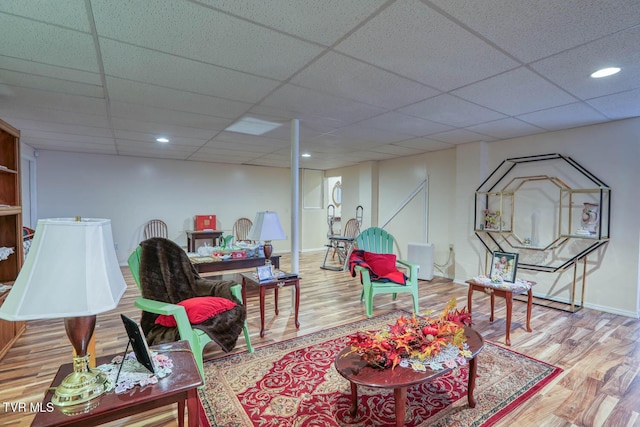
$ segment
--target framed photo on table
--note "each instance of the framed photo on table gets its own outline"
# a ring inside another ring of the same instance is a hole
[[[263,265],[265,266],[260,266],[256,267],[257,277],[259,282],[266,282],[274,280],[273,272],[271,268],[271,265]]]
[[[514,283],[515,281],[518,258],[518,253],[511,253],[494,251],[492,255],[492,260],[490,274],[490,278],[497,276],[501,277],[504,282]]]

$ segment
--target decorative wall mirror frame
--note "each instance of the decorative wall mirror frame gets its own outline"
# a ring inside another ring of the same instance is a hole
[[[332,190],[332,198],[333,204],[338,208],[341,204],[342,193],[341,186],[341,182],[337,181],[334,186]]]

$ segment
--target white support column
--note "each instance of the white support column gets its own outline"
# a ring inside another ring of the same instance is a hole
[[[292,119],[291,124],[291,211],[291,261],[292,273],[299,274],[299,249],[300,245],[299,228],[300,228],[299,221],[301,206],[300,207],[299,187],[299,119]]]

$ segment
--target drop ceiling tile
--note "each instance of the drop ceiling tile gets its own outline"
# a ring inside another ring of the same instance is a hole
[[[330,133],[340,139],[351,141],[361,141],[367,143],[367,145],[375,143],[390,143],[411,138],[415,135],[394,131],[384,130],[358,124],[355,124],[341,128]]]
[[[398,157],[405,156],[421,154],[425,151],[414,147],[408,147],[400,145],[397,143],[393,143],[395,144],[390,144],[373,147],[370,149],[373,151],[391,154]]]
[[[461,99],[447,94],[443,94],[398,110],[401,113],[425,119],[450,126],[463,127],[507,117],[505,115]]]
[[[454,91],[451,94],[467,100],[484,106],[507,115],[513,116],[576,102],[575,98],[528,69],[522,67]]]
[[[209,115],[153,107],[136,104],[132,104],[116,101],[110,101],[110,108],[111,116],[115,118],[123,118],[138,121],[152,122],[191,128],[206,129],[220,131],[226,128],[233,123],[233,119],[217,117]]]
[[[93,85],[84,83],[79,83],[62,79],[40,76],[16,71],[4,70],[0,69],[0,82],[9,85],[39,90],[43,90],[68,94],[98,98],[104,98],[104,90],[101,84],[97,85]]]
[[[312,114],[305,114],[272,106],[262,105],[256,105],[251,108],[247,114],[256,117],[272,121],[286,121],[290,122],[293,119],[299,119],[300,127],[304,126],[308,128],[312,131],[322,133],[331,131],[345,125],[345,122],[337,118],[329,117],[316,116]]]
[[[152,50],[137,47],[101,38],[100,44],[106,74],[112,76],[200,94],[215,96],[252,103],[257,102],[279,85],[278,81],[255,76],[248,74]]]
[[[351,100],[330,95],[309,89],[288,84],[281,87],[268,96],[262,101],[262,105],[274,107],[281,109],[290,111],[294,114],[310,115],[333,119],[340,122],[347,124],[362,120],[379,114],[385,111],[381,108]],[[291,118],[297,118],[300,116],[295,116]]]
[[[91,29],[88,19],[87,10],[82,2],[75,0],[35,1],[13,0],[3,0],[0,4],[0,11],[30,19],[49,23],[58,26],[65,27],[83,32],[90,33]]]
[[[32,123],[40,129],[46,129],[50,126],[58,124],[74,126],[81,122],[83,127],[109,128],[109,123],[106,115],[90,114],[84,114],[76,112],[57,110],[54,108],[35,108],[29,105],[25,106],[12,103],[5,104],[0,101],[0,117],[5,120],[11,122],[16,122],[23,119],[25,123]],[[17,124],[16,127],[20,128]]]
[[[193,155],[194,157],[199,156],[209,156],[211,155],[218,156],[218,159],[223,158],[231,158],[237,161],[247,161],[268,154],[258,150],[237,150],[214,146],[207,144],[196,151]]]
[[[588,125],[606,121],[607,117],[585,103],[574,103],[568,105],[521,115],[516,118],[540,128],[551,131]]]
[[[351,0],[347,2],[343,0],[324,0],[320,2],[313,0],[297,0],[293,8],[290,0],[272,0],[265,2],[250,0],[202,0],[202,2],[211,6],[279,30],[306,39],[326,45],[331,45],[344,34],[356,26],[361,20],[365,19],[385,3],[385,0]]]
[[[250,104],[228,100],[221,98],[203,95],[145,84],[137,83],[122,79],[107,77],[107,86],[110,99],[133,104],[140,104],[150,106],[161,106],[168,109],[203,114],[208,114],[220,117],[234,119],[240,116],[249,108]]]
[[[438,141],[445,142],[451,144],[459,144],[482,141],[490,141],[494,139],[494,138],[474,132],[463,129],[456,129],[454,130],[432,135],[429,136],[429,139],[433,139]]]
[[[396,108],[422,100],[436,95],[440,92],[418,83],[401,77],[373,66],[337,53],[329,52],[293,78],[291,83],[327,93],[386,108]]]
[[[263,154],[272,152],[283,147],[266,146],[254,144],[244,143],[238,143],[226,141],[222,141],[217,139],[213,139],[201,148],[205,149],[220,150],[220,154],[221,152],[228,153],[234,151],[241,152],[254,153],[258,153]]]
[[[101,86],[102,82],[99,73],[77,70],[61,66],[55,66],[42,63],[4,56],[0,58],[0,69],[14,71],[43,77],[47,77],[90,85]]]
[[[32,130],[36,132],[44,132],[58,134],[65,134],[103,138],[113,138],[112,130],[107,127],[95,127],[78,125],[75,123],[58,123],[47,121],[24,119],[20,119],[13,116],[11,120],[12,125],[23,132]],[[1,112],[0,117],[6,118]]]
[[[454,147],[454,145],[449,143],[438,141],[432,139],[426,138],[416,138],[409,140],[401,141],[394,144],[404,147],[414,148],[425,152],[442,150],[449,149]]]
[[[491,122],[480,124],[468,127],[467,130],[479,133],[485,135],[498,139],[503,139],[514,138],[543,132],[546,130],[514,118],[507,118]],[[437,135],[436,137],[440,139]]]
[[[32,139],[45,140],[50,141],[54,145],[68,143],[93,144],[112,145],[114,144],[114,140],[112,136],[79,135],[71,133],[53,132],[46,130],[29,129],[21,128],[21,137]]]
[[[145,155],[151,157],[165,158],[184,159],[194,152],[195,148],[191,146],[164,144],[162,144],[124,139],[116,139],[117,152],[122,155]]]
[[[18,109],[23,108],[48,109],[86,114],[104,115],[106,112],[106,103],[104,99],[100,98],[72,95],[15,86],[0,85],[0,106],[6,105]]]
[[[155,138],[161,135],[169,137],[170,139],[178,137],[189,139],[207,140],[214,136],[217,132],[212,130],[195,128],[178,126],[159,122],[148,122],[137,120],[132,120],[120,118],[112,118],[112,124],[116,133],[123,131],[129,131],[148,135],[151,141],[155,141]]]
[[[532,68],[563,88],[583,100],[625,91],[631,89],[640,88],[640,33],[640,26],[630,29],[559,54],[532,64]],[[590,74],[596,70],[612,66],[616,66],[622,69],[620,73],[606,78],[596,79],[591,78]]]
[[[640,99],[640,89],[633,90],[621,93],[588,100],[587,103],[595,108],[609,118],[614,120],[632,117],[640,117],[640,102],[637,101]]]
[[[451,126],[446,125],[408,115],[395,112],[388,112],[372,118],[361,121],[357,125],[370,127],[378,129],[409,134],[413,136],[422,136],[441,132],[451,130]]]
[[[83,33],[59,27],[4,14],[0,14],[0,41],[0,55],[26,60],[35,61],[46,64],[93,72],[99,72],[97,57],[95,51],[93,39],[90,33]]]
[[[170,148],[187,147],[199,147],[205,144],[207,140],[205,139],[189,138],[182,135],[169,135],[170,143],[159,143],[155,141],[156,135],[147,133],[122,130],[114,130],[115,137],[119,140],[133,141],[154,144],[161,146],[169,146]]]
[[[100,36],[196,60],[258,75],[283,80],[320,53],[323,48],[283,34],[190,2],[178,2],[170,0],[156,0],[151,8],[144,2],[130,2],[120,3],[116,9],[111,2],[105,1],[93,4],[93,9],[97,31]]]
[[[21,142],[35,149],[43,150],[60,151],[75,152],[97,154],[117,154],[115,145],[111,142],[110,144],[89,143],[85,141],[81,142],[61,141],[51,141],[50,139],[32,138],[25,136],[21,136]]]
[[[406,77],[419,81],[444,92],[514,68],[518,63],[418,0],[405,0],[394,3],[338,44],[334,49],[351,56]]]
[[[252,135],[223,131],[215,137],[215,141],[217,141],[232,144],[247,144],[255,146],[268,147],[274,150],[283,148],[284,147],[289,147],[291,144],[290,140],[284,140],[276,138],[272,138],[264,135]]]
[[[555,0],[537,0],[533,6],[529,0],[496,0],[460,2],[453,2],[449,0],[430,0],[427,2],[436,5],[454,18],[526,63],[582,44],[638,24],[640,13],[640,3],[636,0],[620,0],[604,2],[600,0],[559,1]]]

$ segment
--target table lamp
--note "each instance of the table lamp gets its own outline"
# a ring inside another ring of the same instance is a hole
[[[281,226],[277,212],[270,211],[266,211],[257,213],[252,226],[247,236],[247,239],[255,241],[264,241],[264,251],[266,263],[271,263],[270,259],[272,252],[271,240],[282,240],[287,238]]]
[[[0,310],[0,318],[11,321],[64,318],[66,333],[74,348],[73,371],[57,388],[52,398],[54,405],[65,407],[85,403],[105,393],[106,376],[98,370],[89,369],[89,356],[87,350],[96,322],[96,314],[115,309],[126,288],[126,283],[122,275],[115,252],[110,219],[55,218],[39,220],[28,256],[13,286]]]

